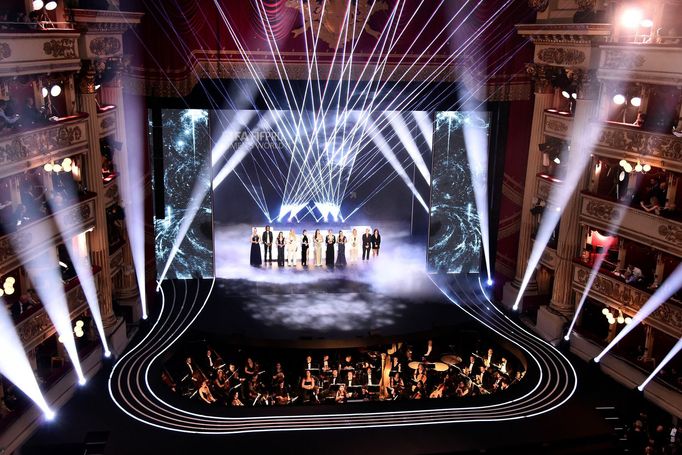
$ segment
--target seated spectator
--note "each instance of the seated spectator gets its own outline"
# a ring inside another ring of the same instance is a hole
[[[8,129],[13,127],[19,119],[19,114],[9,115],[6,113],[7,109],[7,101],[0,99],[0,130]]]
[[[16,209],[13,216],[14,222],[14,227],[18,228],[30,222],[30,218],[26,206],[22,204],[19,204]]]
[[[656,196],[651,196],[651,197],[648,204],[645,204],[644,201],[641,201],[640,204],[643,209],[648,212],[653,212],[657,215],[660,215],[661,211],[661,208],[659,200]]]
[[[40,111],[36,108],[34,98],[32,97],[27,97],[21,111],[20,122],[23,127],[29,127],[38,124],[43,123],[45,120],[43,116]]]

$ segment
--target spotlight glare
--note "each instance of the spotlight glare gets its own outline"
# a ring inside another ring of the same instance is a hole
[[[637,163],[634,169],[635,169],[636,172],[641,172],[643,169],[642,165],[639,163]]]
[[[55,10],[57,7],[57,2],[53,0],[51,1],[50,1],[46,4],[45,5],[45,9],[49,11]]]
[[[641,24],[643,17],[643,12],[639,9],[635,8],[631,8],[624,11],[621,17],[621,25],[627,28],[637,28]]]
[[[33,10],[39,10],[43,8],[44,4],[43,0],[34,0],[32,3]]]
[[[648,164],[644,164],[642,167],[643,172],[649,172],[651,170],[651,166]]]
[[[576,94],[575,92],[571,94],[571,97],[575,100],[577,100],[577,92]]]
[[[107,350],[104,353],[104,357],[109,358],[111,357],[111,351]]]
[[[626,162],[624,168],[625,172],[627,173],[631,173],[633,169],[632,165],[630,163]]]
[[[80,377],[78,383],[80,386],[84,386],[85,385],[87,381],[85,377],[81,377],[81,379]]]
[[[626,100],[624,95],[620,94],[617,94],[613,96],[613,103],[617,105],[621,105],[625,103]]]
[[[635,107],[639,107],[641,104],[641,98],[639,97],[634,97],[630,99],[630,104]]]
[[[51,87],[50,92],[51,96],[56,97],[60,95],[62,91],[62,88],[57,84],[56,84]]]
[[[47,97],[49,93],[47,88],[43,87],[41,90],[42,97],[45,98]]]
[[[43,414],[46,421],[52,421],[55,419],[56,415],[56,413],[50,409],[47,409]]]
[[[493,284],[493,280],[490,278],[488,278],[487,283],[488,286],[492,286]]]
[[[645,28],[651,28],[653,25],[653,21],[650,19],[643,19],[640,23],[641,26]]]
[[[561,93],[564,98],[568,99],[570,98],[570,94],[565,90],[564,89]]]
[[[561,163],[561,161],[559,157],[555,157],[553,161],[555,161],[553,162],[557,164],[557,165]]]

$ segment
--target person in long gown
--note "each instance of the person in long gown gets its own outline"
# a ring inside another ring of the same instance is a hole
[[[285,264],[285,250],[286,240],[282,231],[281,230],[278,234],[276,241],[277,251],[277,262],[278,266],[283,267]]]
[[[287,264],[290,266],[296,266],[296,255],[298,248],[298,241],[297,236],[294,229],[291,229],[288,236],[287,249]]]
[[[355,263],[358,259],[360,247],[360,242],[361,240],[359,236],[356,228],[353,228],[350,239],[350,263]]]
[[[301,245],[301,262],[302,266],[306,267],[308,266],[309,246],[309,239],[307,235],[307,231],[303,230],[302,234]]]
[[[381,236],[378,229],[375,228],[372,235],[371,240],[371,244],[373,256],[378,256],[381,243]]]
[[[326,264],[329,268],[334,266],[334,244],[336,243],[336,239],[331,229],[329,229],[325,240],[326,244],[326,254],[325,256]]]
[[[251,242],[250,263],[251,266],[259,266],[262,264],[262,260],[260,246],[260,238],[255,227],[252,230]]]
[[[314,254],[315,266],[322,266],[322,244],[324,243],[324,239],[319,229],[316,229],[313,240],[314,244]]]
[[[337,258],[336,262],[336,266],[343,267],[347,265],[345,253],[345,246],[347,242],[347,239],[342,231],[340,230],[338,235]]]

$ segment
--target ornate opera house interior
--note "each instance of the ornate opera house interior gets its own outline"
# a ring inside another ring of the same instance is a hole
[[[364,449],[375,453],[682,454],[682,218],[677,190],[682,171],[682,0],[3,0],[0,4],[0,360],[0,454],[178,454],[220,451],[347,453]]]

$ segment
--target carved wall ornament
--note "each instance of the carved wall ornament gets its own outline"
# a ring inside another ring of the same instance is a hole
[[[11,49],[8,43],[2,42],[0,42],[0,61],[10,57],[11,55]]]
[[[95,94],[95,83],[96,71],[94,66],[91,61],[83,61],[82,67],[80,72],[78,76],[79,80],[79,87],[80,93],[85,94]]]
[[[100,129],[101,131],[105,131],[110,129],[114,127],[116,122],[115,118],[112,116],[106,116],[101,120],[100,125]]]
[[[23,345],[27,348],[31,348],[40,343],[46,336],[49,333],[53,326],[46,311],[43,309],[31,317],[23,322],[16,328]],[[39,338],[41,334],[43,337]]]
[[[100,37],[92,40],[89,44],[89,49],[94,55],[101,56],[105,56],[114,55],[121,51],[121,42],[117,38],[113,37]]]
[[[577,65],[583,63],[587,57],[583,51],[577,49],[549,47],[538,50],[538,59],[543,62],[550,64],[561,65]]]
[[[604,61],[603,68],[610,69],[632,69],[640,67],[645,63],[645,57],[634,52],[627,51],[616,49],[606,49],[604,57]]]
[[[27,248],[33,240],[33,234],[29,231],[22,230],[6,236],[0,239],[0,263],[4,263],[15,256],[15,250],[19,250]]]
[[[662,135],[629,128],[621,128],[608,126],[601,129],[599,136],[597,145],[606,147],[620,151],[675,160],[682,160],[682,138],[678,138],[672,135]]]
[[[529,6],[538,12],[544,12],[547,8],[549,4],[549,0],[528,0],[528,2]]]
[[[19,138],[15,138],[9,142],[4,144],[0,144],[0,163],[14,162],[23,160],[27,158],[29,154],[28,150]]]
[[[583,11],[592,10],[596,9],[597,1],[595,0],[575,0],[575,3],[578,8],[579,9]]]
[[[44,43],[43,50],[45,54],[57,58],[74,58],[77,56],[76,51],[76,43],[75,39],[62,38],[64,39],[52,39]]]
[[[682,227],[670,224],[661,224],[658,229],[658,233],[667,241],[678,245],[682,244]]]
[[[546,129],[556,132],[562,133],[566,133],[569,129],[568,125],[564,122],[552,118],[548,118],[545,123]]]
[[[610,221],[616,218],[620,217],[620,209],[613,204],[608,203],[600,201],[593,200],[589,200],[585,207],[585,212],[589,215],[598,219],[606,221]]]

